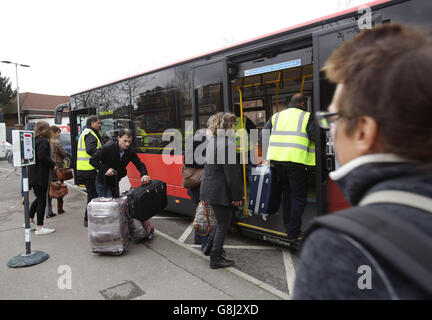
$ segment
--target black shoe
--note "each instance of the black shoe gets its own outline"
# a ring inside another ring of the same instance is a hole
[[[51,211],[47,216],[47,218],[51,218],[56,216],[58,214],[56,214]]]
[[[211,253],[210,260],[210,267],[211,269],[222,268],[226,268],[231,267],[234,265],[234,261],[232,260],[225,259],[222,255],[222,250],[217,250],[219,251],[213,252]]]
[[[287,241],[292,242],[301,242],[303,239],[303,235],[300,233],[294,236],[288,236],[287,234]]]

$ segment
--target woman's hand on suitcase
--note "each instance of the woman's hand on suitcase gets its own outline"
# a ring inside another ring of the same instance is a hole
[[[146,183],[150,182],[150,177],[147,175],[145,175],[141,177],[141,180],[142,184],[146,184]]]
[[[105,174],[107,176],[113,176],[115,174],[115,170],[111,168],[107,170]]]
[[[242,206],[243,202],[242,200],[238,201],[233,201],[232,204],[237,207]]]

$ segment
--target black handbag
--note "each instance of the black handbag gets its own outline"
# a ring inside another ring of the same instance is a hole
[[[166,183],[158,180],[151,180],[150,182],[143,185],[137,188],[132,189],[127,193],[128,205],[128,211],[130,216],[141,221],[145,221],[149,219],[166,208],[167,204],[167,190]]]

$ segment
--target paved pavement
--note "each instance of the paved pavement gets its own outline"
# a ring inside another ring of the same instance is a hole
[[[86,195],[71,186],[65,200],[65,214],[46,220],[46,225],[56,229],[55,233],[47,235],[36,235],[32,231],[31,238],[32,249],[47,252],[51,258],[40,264],[32,267],[12,269],[7,267],[8,260],[25,251],[24,229],[22,228],[24,212],[20,192],[20,177],[12,173],[7,177],[9,166],[5,161],[0,161],[0,253],[0,299],[72,299],[95,300],[101,299],[170,300],[272,300],[289,299],[287,292],[278,289],[235,268],[211,270],[208,265],[210,260],[195,248],[159,230],[156,219],[152,223],[156,226],[157,232],[152,240],[141,243],[131,243],[127,253],[121,256],[104,256],[90,253],[87,230],[82,224]],[[30,201],[35,197],[30,191]]]

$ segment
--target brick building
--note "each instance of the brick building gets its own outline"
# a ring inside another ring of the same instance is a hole
[[[54,111],[56,106],[63,103],[69,102],[69,96],[64,96],[50,95],[27,92],[19,94],[20,106],[21,124],[26,124],[29,117],[50,118],[54,116]],[[6,127],[11,128],[18,124],[17,105],[17,101],[15,98],[9,105],[3,106],[2,105],[4,122],[6,123]]]

